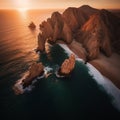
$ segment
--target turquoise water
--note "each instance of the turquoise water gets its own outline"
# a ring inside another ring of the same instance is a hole
[[[32,35],[30,31],[26,26],[21,26],[26,32],[17,35],[12,38],[10,30],[8,35],[11,36],[9,42],[7,38],[2,40],[6,35],[2,35],[2,28],[1,31],[1,35],[4,36],[0,38],[1,46],[4,44],[3,48],[0,47],[1,52],[0,53],[1,58],[0,63],[0,69],[1,67],[0,74],[0,115],[2,119],[14,119],[27,120],[31,119],[35,120],[42,119],[70,119],[74,120],[79,119],[77,120],[96,119],[103,119],[112,118],[117,119],[120,114],[118,110],[112,105],[111,100],[111,96],[106,93],[101,86],[98,85],[93,78],[89,73],[88,67],[82,62],[76,60],[75,68],[72,73],[68,78],[57,78],[55,74],[54,74],[56,70],[61,64],[68,56],[63,48],[56,44],[51,51],[52,61],[48,60],[45,53],[41,53],[41,55],[37,54],[32,50],[36,45],[36,41],[37,31],[32,32]],[[24,73],[33,61],[42,62],[47,67],[51,68],[53,74],[46,78],[37,81],[34,85],[34,89],[21,95],[15,95],[12,88],[15,83]],[[24,46],[25,40],[27,43]],[[15,29],[20,29],[16,27]],[[28,42],[30,40],[33,42]],[[19,35],[21,36],[19,39]],[[11,41],[14,40],[14,44],[13,41]]]

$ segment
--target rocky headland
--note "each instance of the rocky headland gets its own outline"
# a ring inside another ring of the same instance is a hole
[[[25,75],[23,76],[24,77],[17,81],[17,83],[13,86],[13,90],[15,91],[15,94],[18,94],[16,95],[21,94],[23,93],[25,88],[32,84],[33,81],[36,77],[44,75],[44,67],[42,63],[33,63],[29,68],[29,69]]]
[[[53,43],[58,43],[59,41],[63,41],[71,50],[86,62],[90,63],[98,69],[103,75],[107,77],[114,82],[116,86],[120,88],[120,77],[119,73],[120,69],[120,62],[119,64],[120,56],[120,34],[119,36],[120,30],[120,17],[119,17],[113,13],[103,9],[101,10],[96,9],[91,7],[87,5],[85,5],[78,8],[71,7],[66,9],[61,15],[59,12],[55,12],[51,15],[52,16],[45,21],[43,21],[40,25],[40,32],[38,36],[38,46],[37,50],[42,51],[48,51],[50,50],[45,47],[47,46],[46,41],[50,38]],[[61,71],[61,72],[66,74],[69,70],[65,70],[65,64],[70,63],[66,59],[61,66]],[[62,69],[63,66],[64,69]]]
[[[34,78],[35,78],[44,74],[44,67],[42,63],[33,63],[30,67],[28,71],[28,75],[25,77],[26,78],[22,80],[23,86],[24,87],[28,87],[26,86],[30,85]]]

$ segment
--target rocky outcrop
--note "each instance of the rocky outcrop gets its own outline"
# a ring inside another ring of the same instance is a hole
[[[54,40],[53,42],[51,38],[48,38],[45,43],[45,51],[49,60],[52,60],[51,53],[51,49],[55,43]]]
[[[110,40],[113,52],[115,52],[119,54],[120,54],[120,46],[119,48],[120,44],[120,18],[118,17],[114,14],[110,12],[108,12],[108,11],[103,9],[103,10],[100,11],[99,15],[104,23],[105,26],[106,24],[107,33],[108,31],[108,36]],[[105,45],[104,47],[106,47]]]
[[[29,74],[25,77],[26,78],[22,80],[23,86],[24,87],[26,87],[31,84],[34,79],[35,78],[43,74],[44,72],[44,67],[42,63],[33,63],[30,67],[28,73]]]
[[[51,16],[51,18],[48,18],[47,21],[43,21],[40,25],[40,31],[41,31],[38,36],[38,46],[37,50],[44,51],[45,49],[45,42],[48,38],[52,38],[52,41],[56,42],[58,40],[62,40],[68,44],[72,42],[74,37],[73,33],[77,31],[76,30],[80,28],[89,18],[91,14],[96,13],[98,10],[92,8],[88,6],[83,6],[79,8],[69,8],[64,11],[63,14],[61,14],[58,12],[54,12]],[[89,10],[86,10],[87,9]]]
[[[42,63],[33,63],[29,68],[29,70],[25,73],[23,77],[17,81],[13,87],[13,89],[16,95],[22,94],[26,91],[28,91],[32,90],[32,86],[34,81],[33,80],[37,77],[39,77],[39,79],[43,78],[44,76],[45,78],[44,67]]]
[[[63,17],[66,22],[70,28],[73,33],[76,32],[77,29],[81,28],[84,23],[88,20],[91,15],[96,13],[99,11],[97,9],[91,8],[91,7],[87,5],[84,5],[78,8],[72,7],[67,8],[63,13]],[[71,19],[68,19],[69,18]]]
[[[40,32],[39,34],[38,37],[38,46],[36,51],[41,51],[41,52],[45,50],[45,41],[43,36]]]
[[[31,29],[35,29],[36,27],[36,25],[32,22],[31,22],[28,27]]]
[[[72,48],[73,44],[70,44],[74,41],[78,41],[76,42],[79,43],[79,47],[82,48],[77,52],[81,53],[82,58],[83,58],[88,61],[91,60],[96,59],[99,55],[101,53],[108,57],[112,55],[112,52],[116,52],[120,54],[120,38],[119,34],[120,28],[120,18],[113,14],[105,10],[99,10],[89,7],[91,6],[85,5],[78,8],[71,7],[67,9],[61,14],[58,12],[54,12],[51,17],[52,18],[48,18],[47,21],[42,22],[40,26],[41,33],[39,34],[38,39],[38,50],[43,51],[45,50],[45,46],[46,40],[50,37],[52,41],[56,43],[59,40],[63,40],[68,46],[71,45],[70,47]],[[74,51],[76,51],[75,48]]]
[[[100,52],[104,53],[104,55],[108,56],[108,57],[112,55],[112,50],[114,53],[115,49],[118,54],[120,50],[120,48],[118,47],[120,44],[120,38],[118,34],[120,30],[120,20],[115,16],[111,13],[105,10],[101,10],[100,12],[91,16],[90,18],[82,27],[78,32],[78,34],[76,36],[77,41],[78,41],[83,44],[88,53],[88,60],[96,59],[99,55]]]
[[[45,50],[45,41],[49,38],[51,38],[53,42],[55,42],[60,39],[64,41],[68,44],[72,42],[72,32],[68,25],[67,24],[64,20],[62,16],[59,12],[54,12],[51,17],[52,18],[48,18],[47,21],[45,21],[40,24],[40,28],[41,32],[38,37],[38,50],[43,51]]]
[[[69,58],[64,60],[64,61],[61,66],[59,70],[59,75],[62,75],[67,76],[71,73],[75,66],[75,57],[72,53]]]
[[[51,38],[48,38],[45,43],[45,51],[47,54],[51,54],[50,53],[51,50],[50,50],[52,46],[53,46],[55,42],[53,42]]]

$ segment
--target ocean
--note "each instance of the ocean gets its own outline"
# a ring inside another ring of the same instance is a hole
[[[37,119],[71,119],[75,120],[98,119],[105,119],[112,118],[117,119],[120,115],[120,90],[111,82],[106,78],[100,74],[100,72],[91,65],[89,63],[85,64],[81,59],[76,56],[76,61],[75,68],[69,77],[65,78],[60,78],[56,77],[55,73],[56,71],[62,63],[72,52],[66,45],[60,44],[55,45],[51,48],[51,52],[52,60],[50,61],[45,53],[38,54],[34,51],[37,46],[37,36],[39,32],[39,25],[42,21],[47,19],[51,14],[55,10],[31,10],[27,11],[5,10],[0,10],[0,117],[5,120],[10,119],[18,119],[22,120]],[[42,62],[47,70],[51,70],[53,74],[47,78],[43,78],[37,81],[34,85],[32,90],[21,95],[15,95],[12,88],[16,81],[22,77],[29,67],[33,62]],[[36,30],[31,30],[27,27],[32,20],[37,26]]]

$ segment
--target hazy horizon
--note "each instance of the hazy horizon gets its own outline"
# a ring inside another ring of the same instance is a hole
[[[26,8],[28,9],[22,8],[0,8],[0,10],[16,10],[21,11],[19,10],[23,11],[36,10],[58,10],[56,9],[60,10],[64,10],[70,7],[73,7],[78,8],[84,5],[80,5],[79,7],[74,6],[70,6],[65,8]],[[114,10],[120,10],[120,8],[98,8],[88,5],[91,7],[97,9],[101,9]]]
[[[68,7],[79,7],[83,5],[88,5],[95,8],[102,9],[104,8],[109,9],[120,9],[120,0],[100,0],[102,1],[94,0],[63,0],[59,1],[53,0],[18,0],[20,1],[12,0],[1,0],[0,9],[64,9]]]

